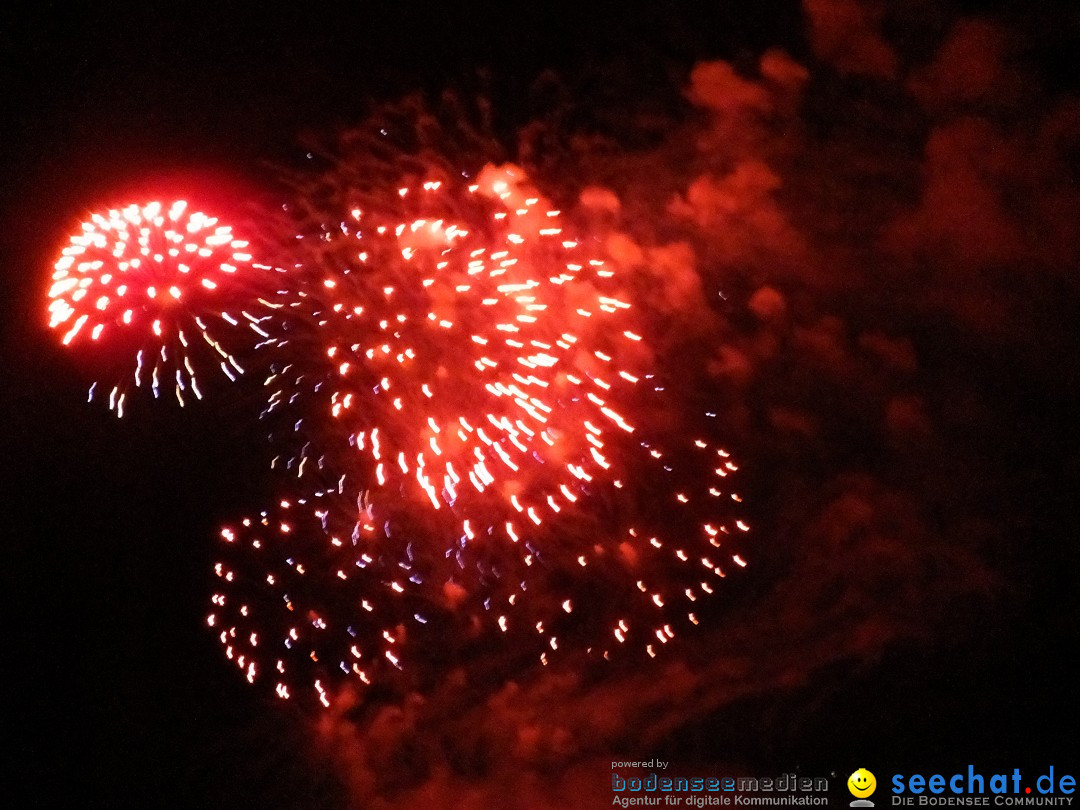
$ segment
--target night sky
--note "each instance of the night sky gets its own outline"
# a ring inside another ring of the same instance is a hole
[[[46,806],[60,796],[91,806],[287,807],[416,806],[494,806],[503,787],[521,797],[519,806],[606,806],[610,758],[663,755],[697,772],[748,772],[950,772],[962,766],[1080,770],[1076,740],[1078,444],[1080,88],[1073,68],[1080,18],[1067,2],[1020,13],[1003,4],[861,4],[855,0],[796,3],[631,5],[614,14],[583,4],[525,9],[475,4],[420,8],[191,9],[179,12],[147,5],[73,10],[54,3],[0,11],[4,116],[0,128],[0,347],[4,512],[4,728],[12,806]],[[745,470],[756,561],[709,633],[651,676],[624,669],[567,687],[521,671],[518,695],[469,709],[477,731],[465,756],[451,720],[427,718],[392,734],[376,713],[328,730],[244,683],[204,626],[217,528],[266,498],[270,452],[257,422],[258,380],[181,411],[167,402],[120,421],[85,397],[91,371],[45,327],[45,292],[52,262],[73,227],[101,202],[173,190],[208,204],[278,203],[277,166],[303,167],[309,142],[326,142],[408,92],[491,100],[493,135],[546,192],[573,202],[585,188],[609,188],[620,200],[614,256],[646,255],[645,307],[670,328],[669,354],[685,353],[688,403],[718,412]],[[499,747],[505,727],[545,739],[544,714],[575,743],[506,752]],[[400,771],[372,750],[420,750],[450,770]],[[597,705],[621,719],[591,744],[586,717]],[[548,783],[565,798],[544,805]]]

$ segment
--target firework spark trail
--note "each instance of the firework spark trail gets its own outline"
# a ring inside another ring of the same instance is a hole
[[[307,681],[325,705],[343,675],[365,682],[412,660],[446,660],[446,653],[484,635],[507,635],[511,647],[547,658],[567,644],[603,656],[624,645],[638,646],[651,656],[697,618],[695,603],[712,595],[728,567],[745,565],[731,536],[747,529],[745,523],[728,519],[726,505],[739,500],[724,481],[736,468],[725,451],[700,438],[691,442],[676,429],[641,429],[625,414],[650,412],[659,393],[639,325],[605,261],[587,257],[551,208],[511,170],[488,170],[466,188],[448,190],[440,180],[398,190],[407,217],[356,208],[311,230],[316,250],[296,266],[302,279],[263,347],[277,359],[268,381],[270,416],[283,411],[303,442],[282,466],[316,484],[315,496],[289,501],[222,534],[233,553],[216,569],[224,584],[208,622],[218,629],[227,654],[251,679],[274,671],[277,695],[288,697]]]
[[[63,345],[87,341],[135,345],[134,371],[123,372],[108,394],[109,407],[121,417],[130,387],[149,387],[155,398],[169,385],[182,406],[189,395],[202,398],[199,380],[205,366],[216,365],[230,380],[244,372],[231,346],[253,344],[267,315],[258,290],[270,291],[268,268],[254,263],[247,242],[235,237],[231,227],[203,213],[189,211],[185,200],[171,203],[152,202],[93,214],[70,240],[55,265],[49,292],[49,327],[62,331]],[[98,382],[89,391],[92,399]]]

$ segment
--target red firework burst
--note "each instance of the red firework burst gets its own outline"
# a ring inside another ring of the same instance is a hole
[[[301,479],[318,481],[317,491],[223,532],[229,554],[216,570],[224,582],[210,619],[229,657],[252,679],[271,672],[282,698],[309,682],[324,704],[342,678],[365,683],[416,661],[448,656],[486,636],[513,638],[510,648],[547,658],[566,645],[604,657],[629,644],[652,656],[683,627],[699,623],[696,603],[713,595],[728,566],[744,566],[737,539],[747,524],[728,515],[738,498],[726,484],[735,467],[725,450],[703,439],[687,439],[686,425],[666,408],[643,333],[613,271],[568,235],[560,217],[513,171],[491,171],[470,186],[450,189],[438,181],[400,190],[400,211],[353,209],[304,235],[310,249],[299,261],[288,301],[271,322],[264,349],[274,357],[268,412],[293,414],[288,421],[305,439],[286,463]],[[632,424],[630,412],[669,424]]]
[[[115,345],[135,352],[134,372],[124,372],[109,394],[109,406],[122,416],[126,394],[132,383],[137,387],[149,386],[156,398],[163,386],[171,384],[181,405],[186,394],[202,397],[197,377],[205,364],[213,364],[231,379],[243,371],[233,352],[233,344],[251,342],[250,334],[259,334],[260,311],[258,275],[270,268],[253,264],[247,242],[235,237],[231,227],[204,213],[189,211],[186,201],[169,203],[153,202],[93,214],[73,236],[55,264],[49,296],[49,326],[62,332],[62,344],[107,341],[112,359],[123,352],[111,350]]]

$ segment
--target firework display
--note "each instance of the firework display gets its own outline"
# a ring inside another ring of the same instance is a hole
[[[274,463],[285,481],[275,506],[223,528],[212,610],[207,619],[229,659],[252,681],[266,682],[278,696],[330,703],[344,684],[415,683],[450,663],[526,657],[544,663],[567,649],[606,660],[622,650],[652,657],[701,618],[703,606],[729,572],[744,565],[733,459],[674,405],[650,347],[650,324],[637,315],[626,284],[587,236],[575,233],[518,169],[489,167],[473,178],[443,176],[394,188],[393,194],[306,205],[272,259],[280,271],[255,263],[246,243],[201,213],[186,216],[183,204],[136,206],[91,219],[57,262],[50,311],[65,343],[128,328],[140,335],[133,383],[158,390],[169,373],[178,399],[197,389],[192,345],[200,339],[230,378],[241,369],[236,353],[265,373],[266,402],[262,416],[279,451]],[[109,403],[121,413],[126,382],[113,387]]]
[[[237,340],[232,334],[246,327],[260,333],[260,287],[267,291],[266,267],[252,263],[248,242],[235,237],[231,227],[203,213],[189,211],[185,200],[166,205],[157,201],[93,214],[71,238],[54,267],[49,296],[50,327],[62,332],[62,343],[100,340],[110,345],[109,358],[125,354],[114,349],[117,343],[134,349],[134,372],[124,372],[108,393],[109,407],[121,416],[130,386],[150,388],[155,398],[169,386],[182,406],[187,395],[202,398],[198,380],[204,365],[216,366],[231,380],[244,371],[229,346]]]

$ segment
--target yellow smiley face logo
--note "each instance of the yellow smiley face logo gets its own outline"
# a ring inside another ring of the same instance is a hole
[[[864,768],[860,768],[854,772],[850,776],[847,783],[850,793],[857,798],[865,798],[873,794],[876,788],[876,778],[871,772]]]

